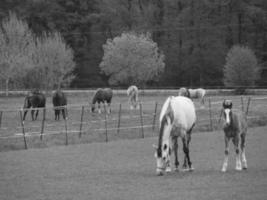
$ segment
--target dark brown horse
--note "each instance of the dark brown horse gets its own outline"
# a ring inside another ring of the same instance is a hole
[[[29,92],[27,96],[25,97],[24,104],[23,108],[27,110],[24,111],[23,120],[24,121],[26,117],[26,113],[27,114],[29,108],[34,108],[31,111],[32,121],[36,120],[38,115],[39,109],[40,108],[45,108],[46,100],[46,98],[44,94],[37,90]],[[35,111],[35,115],[34,117],[34,113]]]
[[[67,106],[67,99],[65,95],[61,90],[58,90],[53,93],[53,95],[52,100],[54,108],[55,114],[55,120],[59,120],[60,118],[60,110],[62,113],[63,119],[66,119],[67,111],[66,104]]]
[[[107,113],[110,113],[111,111],[111,110],[110,106],[113,94],[113,93],[112,89],[108,88],[103,88],[105,89],[99,88],[95,93],[92,100],[92,104],[91,111],[94,112],[95,112],[95,104],[98,103],[98,112],[101,113],[100,103],[104,104],[105,108],[107,109]],[[107,106],[108,108],[105,107]]]

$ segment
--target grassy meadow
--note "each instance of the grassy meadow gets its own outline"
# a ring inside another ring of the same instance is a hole
[[[177,95],[173,91],[165,93],[140,93],[141,109],[137,110],[130,110],[126,93],[122,93],[114,92],[111,110],[113,111],[109,115],[94,113],[90,113],[90,104],[92,97],[92,93],[84,91],[80,93],[67,93],[68,103],[68,120],[64,121],[61,117],[60,121],[54,121],[54,112],[52,106],[52,99],[50,95],[47,98],[45,118],[43,122],[44,116],[43,111],[39,111],[39,115],[36,121],[31,120],[30,112],[28,112],[24,125],[27,148],[40,148],[58,145],[75,144],[112,141],[117,140],[157,136],[158,132],[158,118],[161,107],[168,95]],[[265,125],[267,120],[267,109],[265,96],[233,96],[207,95],[205,106],[201,106],[198,100],[194,100],[197,111],[197,123],[194,132],[199,132],[217,130],[221,130],[222,121],[220,117],[222,101],[225,99],[231,99],[234,105],[234,109],[248,111],[248,119],[250,127]],[[24,100],[24,96],[11,96],[9,97],[0,97],[0,110],[2,110],[0,134],[0,151],[24,149],[25,146],[20,115],[20,110],[23,105]],[[84,109],[82,115],[82,106]],[[42,141],[40,136],[42,132]]]

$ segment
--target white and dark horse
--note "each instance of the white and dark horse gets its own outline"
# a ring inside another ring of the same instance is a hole
[[[105,89],[100,88],[98,89],[97,89],[94,95],[92,100],[91,111],[94,112],[95,112],[95,104],[98,103],[98,112],[101,113],[101,109],[100,105],[101,103],[105,106],[104,107],[108,114],[109,112],[110,114],[111,110],[110,106],[113,94],[113,93],[112,89],[108,88],[103,88]]]
[[[129,98],[128,103],[129,101],[130,107],[131,111],[133,109],[138,109],[138,90],[137,86],[133,85],[131,85],[127,90],[127,95]]]
[[[160,124],[159,136],[158,141],[158,146],[155,146],[156,150],[155,154],[157,166],[156,173],[157,171],[157,175],[162,175],[164,170],[167,172],[171,172],[170,158],[172,151],[174,152],[175,166],[175,170],[178,170],[179,163],[178,158],[178,137],[182,138],[183,147],[184,155],[185,153],[183,168],[186,169],[193,170],[192,161],[191,163],[189,152],[189,145],[191,138],[191,133],[194,126],[196,122],[196,116],[195,107],[193,103],[189,98],[181,96],[175,97],[168,97],[162,107],[159,120]]]
[[[205,100],[206,90],[202,88],[192,89],[188,89],[184,87],[180,88],[180,89],[178,93],[178,96],[185,96],[192,99],[200,99],[200,102],[203,106],[205,102]]]
[[[223,114],[225,123],[223,128],[224,132],[225,146],[225,156],[223,164],[221,171],[224,172],[227,170],[228,162],[229,146],[229,142],[231,139],[233,143],[235,148],[236,154],[236,165],[235,169],[238,170],[246,169],[247,169],[247,162],[245,154],[245,141],[247,130],[247,122],[245,114],[242,112],[234,112],[232,109],[232,101],[228,100],[224,100],[223,105]],[[241,149],[241,158],[240,160],[240,151]],[[242,158],[242,164],[241,161]]]

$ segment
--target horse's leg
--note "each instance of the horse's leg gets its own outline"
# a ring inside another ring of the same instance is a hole
[[[109,115],[111,112],[111,103],[108,103]]]
[[[173,145],[174,157],[175,161],[174,159],[175,168],[175,171],[178,171],[179,162],[178,159],[178,137],[173,137]]]
[[[232,140],[235,147],[236,155],[236,168],[234,169],[238,170],[242,170],[240,155],[239,144],[239,135],[237,135],[232,139],[234,140]]]
[[[190,135],[188,134],[186,134],[184,138],[183,136],[182,142],[183,140],[183,150],[185,154],[186,158],[185,159],[185,164],[187,159],[187,165],[188,163],[189,170],[193,170],[192,165],[192,163],[190,159],[189,147]]]
[[[222,169],[221,171],[224,172],[227,170],[228,163],[229,149],[229,139],[225,134],[225,155],[223,164]]]
[[[37,120],[38,112],[39,114],[39,109],[37,108],[35,116],[35,120]]]
[[[62,110],[62,114],[64,121],[66,119],[65,110],[65,108],[62,108],[61,112]]]
[[[242,133],[241,136],[241,157],[242,161],[243,169],[247,169],[247,162],[245,154],[245,135],[246,137],[245,133]]]
[[[31,111],[32,121],[34,121],[34,110],[35,112],[34,107]]]
[[[24,113],[23,118],[23,122],[25,120],[27,112],[29,111],[27,110],[25,110]]]
[[[102,103],[98,103],[98,113],[101,114],[101,105],[100,104]]]

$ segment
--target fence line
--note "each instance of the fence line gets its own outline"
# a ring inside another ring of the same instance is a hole
[[[6,136],[1,136],[0,139],[18,138],[23,137],[25,149],[27,149],[27,142],[26,137],[33,137],[40,136],[40,140],[44,135],[53,135],[65,133],[65,144],[68,145],[68,133],[79,133],[79,137],[81,137],[83,133],[88,131],[101,132],[105,131],[106,141],[107,143],[109,139],[108,136],[108,131],[112,131],[117,130],[117,134],[122,130],[136,129],[140,129],[143,138],[145,137],[144,132],[144,128],[152,128],[154,131],[157,111],[158,102],[153,101],[149,101],[147,102],[141,102],[139,106],[139,116],[138,114],[125,117],[121,115],[121,103],[119,103],[120,107],[119,114],[118,118],[114,117],[109,118],[105,111],[104,115],[105,119],[85,121],[84,116],[85,109],[90,105],[79,104],[82,105],[81,120],[79,121],[69,121],[65,119],[63,124],[65,128],[64,131],[45,131],[43,127],[54,127],[59,125],[57,124],[51,124],[45,123],[46,119],[46,110],[49,108],[54,109],[54,107],[39,108],[35,110],[43,110],[43,117],[41,127],[36,125],[32,126],[25,126],[22,116],[23,111],[28,110],[32,110],[34,109],[29,109],[11,110],[14,111],[19,111],[21,123],[21,126],[17,126],[16,128],[19,128],[23,131],[20,133],[14,133],[14,135]],[[205,118],[198,119],[197,122],[199,124],[204,121],[209,121],[210,129],[213,129],[213,125],[214,120],[220,119],[222,117],[214,117],[211,106],[214,105],[221,104],[223,100],[219,101],[211,102],[211,98],[209,98],[208,108],[198,108],[195,110],[204,110],[209,112],[209,117]],[[242,108],[242,110],[248,112],[251,101],[256,100],[263,100],[267,99],[267,97],[259,98],[255,98],[247,97],[247,104],[245,104],[244,97],[240,96],[241,103],[242,104],[238,106]],[[124,118],[124,120],[131,119],[140,119],[140,122],[135,122],[141,124],[138,126],[133,126],[121,127],[120,123]],[[98,123],[100,122],[105,122],[105,128],[92,129],[82,130],[84,124],[89,124]],[[155,103],[154,113],[144,113],[142,107],[142,103],[145,104],[151,103],[151,102]],[[68,130],[68,124],[76,124],[80,125],[79,130]],[[118,121],[117,126],[113,128],[109,128],[107,123],[111,121]],[[27,132],[26,134],[25,129],[29,128],[41,128],[41,131]],[[154,121],[150,124],[144,124],[144,118],[151,117]],[[70,105],[68,106],[60,106],[55,108],[75,108],[79,106],[75,105],[75,106]],[[247,116],[248,119],[255,119],[259,118],[259,116]],[[1,110],[1,125],[2,125],[2,116],[5,111]],[[7,128],[1,126],[0,125],[0,130]],[[127,106],[126,110],[130,110]],[[216,124],[220,123],[216,120]],[[76,110],[81,110],[80,108]]]

